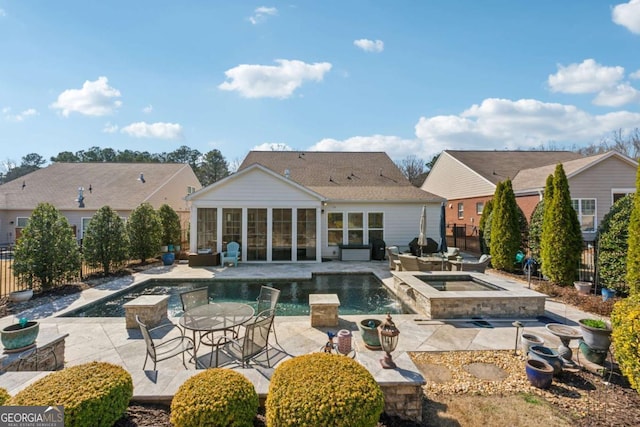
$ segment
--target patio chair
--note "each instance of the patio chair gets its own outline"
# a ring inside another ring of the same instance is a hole
[[[267,286],[262,286],[259,295],[257,299],[257,306],[256,311],[259,315],[266,310],[274,310],[274,315],[276,308],[280,295],[281,291],[275,288]],[[277,335],[275,329],[275,322],[272,326],[275,341],[279,344],[277,339]]]
[[[240,253],[239,255],[240,245],[236,242],[231,241],[227,245],[227,250],[221,253],[221,266],[225,266],[228,263],[233,263],[236,268],[238,263]]]
[[[400,252],[398,246],[390,246],[386,248],[387,255],[389,262],[389,269],[392,270],[396,270],[396,261],[400,262],[398,257]]]
[[[268,351],[268,341],[269,335],[275,315],[275,309],[267,309],[257,315],[251,323],[245,325],[245,331],[243,337],[236,339],[230,339],[226,337],[220,337],[216,345],[215,357],[215,367],[218,367],[220,352],[224,352],[230,357],[239,360],[244,368],[248,362],[265,352],[268,367],[271,367]]]
[[[459,248],[455,247],[448,247],[447,249],[447,253],[446,251],[445,254],[448,260],[455,260],[459,255]]]
[[[180,297],[183,311],[183,315],[189,310],[209,303],[208,287],[202,287],[181,293]],[[196,341],[196,330],[193,331],[193,341],[197,343],[197,347],[201,343],[210,346],[214,345],[214,340],[212,332],[201,332],[198,341]],[[235,330],[231,332],[235,334]]]
[[[165,341],[158,342],[151,337],[152,333],[157,330],[168,327],[174,327],[175,325],[171,323],[166,324],[150,329],[140,320],[139,316],[135,315],[146,345],[146,350],[145,361],[143,365],[143,371],[149,358],[154,362],[153,370],[156,371],[157,362],[163,361],[178,355],[182,354],[182,359],[185,369],[188,369],[186,363],[184,353],[190,351],[195,351],[195,346],[194,342],[191,338],[184,335],[181,330],[181,335],[177,337],[171,338]]]
[[[483,254],[477,262],[464,262],[460,263],[460,270],[470,272],[477,272],[484,273],[491,260],[491,255]]]
[[[401,263],[402,271],[419,271],[418,257],[413,255],[398,254],[398,257]]]

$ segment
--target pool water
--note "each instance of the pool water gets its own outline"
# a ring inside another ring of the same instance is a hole
[[[409,309],[404,307],[390,290],[372,274],[324,274],[313,276],[312,280],[277,281],[181,280],[149,280],[123,293],[116,294],[109,298],[66,313],[63,317],[125,317],[123,304],[142,295],[170,295],[168,311],[169,316],[182,316],[180,293],[199,287],[208,286],[210,300],[225,302],[242,302],[249,303],[255,308],[260,287],[264,285],[275,287],[281,291],[276,314],[282,316],[309,315],[309,293],[324,293],[337,294],[340,302],[339,312],[341,315],[401,313],[414,313]]]
[[[415,276],[438,291],[499,291],[504,289],[492,284],[474,278],[470,276],[449,277],[445,276],[440,277],[437,279],[431,276]]]

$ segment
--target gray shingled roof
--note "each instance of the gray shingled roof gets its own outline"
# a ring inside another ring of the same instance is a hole
[[[386,200],[391,201],[426,200],[441,201],[439,197],[415,187],[407,180],[385,152],[350,152],[272,151],[251,151],[240,165],[239,171],[253,164],[259,164],[304,186],[332,200],[368,200],[373,201]]]
[[[554,169],[556,164],[578,159],[585,158],[580,154],[568,151],[488,151],[484,150],[472,151],[466,151],[446,150],[447,153],[489,181],[495,184],[507,178],[514,180],[520,170],[527,169],[531,169],[551,165]]]
[[[185,164],[161,163],[53,163],[53,164],[7,183],[0,185],[0,209],[32,210],[39,202],[48,202],[53,204],[60,210],[69,210],[78,209],[78,187],[84,187],[84,192],[86,209],[98,209],[103,206],[108,205],[116,210],[132,210],[158,190],[182,169],[190,167]],[[144,184],[139,179],[141,172],[144,177]]]

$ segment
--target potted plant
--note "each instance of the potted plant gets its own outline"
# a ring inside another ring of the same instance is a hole
[[[359,326],[361,333],[362,338],[365,344],[365,347],[371,350],[378,350],[382,349],[378,333],[378,327],[382,322],[376,319],[365,319],[359,322]]]
[[[586,318],[578,321],[582,332],[583,340],[590,349],[607,351],[611,343],[611,337],[612,329],[608,323],[599,319]]]
[[[39,330],[39,322],[35,321],[29,321],[25,318],[21,318],[18,323],[7,326],[0,331],[0,339],[4,347],[6,352],[12,352],[22,350],[33,345],[35,343]]]
[[[9,292],[9,300],[13,302],[22,302],[30,300],[33,297],[32,278],[28,278],[26,282],[24,277],[19,277],[18,279],[20,282],[19,289],[15,291]]]

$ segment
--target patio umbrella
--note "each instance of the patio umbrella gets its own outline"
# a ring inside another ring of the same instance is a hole
[[[447,252],[446,229],[445,206],[444,202],[441,204],[440,219],[439,229],[440,235],[440,241],[438,247],[438,252],[443,253]]]
[[[418,243],[417,241],[420,251],[422,247],[427,245],[427,207],[423,205],[420,219],[419,232]]]

